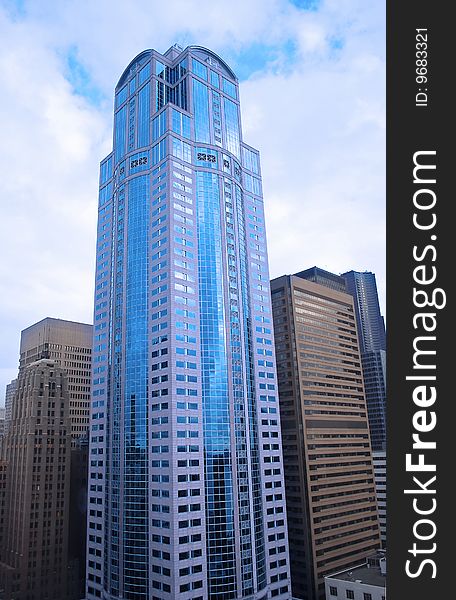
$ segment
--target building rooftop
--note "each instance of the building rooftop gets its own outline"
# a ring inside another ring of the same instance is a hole
[[[327,576],[326,579],[340,580],[354,582],[379,587],[386,588],[386,560],[384,552],[379,552],[376,556],[368,558],[367,562],[361,565]]]
[[[67,326],[73,326],[75,325],[79,328],[88,328],[92,329],[93,325],[91,324],[51,317],[45,317],[39,321],[25,328],[22,332],[27,332],[32,329],[39,328],[47,324]]]
[[[299,277],[339,291],[347,293],[346,284],[344,277],[328,271],[324,269],[315,266],[293,274],[295,277]]]

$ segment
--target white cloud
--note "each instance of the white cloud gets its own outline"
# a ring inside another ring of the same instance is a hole
[[[1,342],[0,347],[0,404],[5,384],[16,374],[19,330],[46,316],[91,321],[98,163],[111,150],[112,90],[127,63],[144,48],[151,47],[163,52],[173,43],[208,45],[234,66],[251,44],[273,47],[274,61],[240,84],[245,140],[261,150],[271,274],[290,273],[316,264],[334,271],[370,269],[376,272],[381,294],[384,290],[384,18],[382,1],[338,0],[323,2],[318,11],[303,12],[284,0],[233,0],[229,3],[205,0],[98,2],[70,0],[64,4],[45,0],[25,3],[20,15],[0,7],[0,201],[2,205],[0,283]],[[71,49],[104,99],[96,105],[78,93],[68,81],[67,55]]]
[[[0,364],[7,378],[13,377],[18,358],[17,347],[20,330],[45,316],[56,316],[90,321],[92,312],[92,272],[97,189],[97,164],[102,152],[106,153],[109,119],[75,94],[62,72],[59,57],[46,43],[34,24],[12,22],[1,15],[0,79],[2,91],[0,101],[0,196],[3,216],[0,222],[0,238],[2,258],[0,265],[0,307],[2,338],[0,349]],[[1,379],[0,395],[7,380]]]
[[[244,130],[247,141],[261,150],[271,276],[294,272],[315,265],[340,273],[349,269],[375,271],[384,311],[385,275],[385,102],[384,93],[385,67],[383,51],[383,23],[380,2],[376,13],[355,2],[333,3],[327,2],[320,13],[304,14],[294,25],[299,32],[310,18],[318,24],[318,42],[307,49],[306,33],[297,37],[302,58],[292,69],[279,74],[274,71],[258,73],[250,80],[241,84]],[[341,41],[339,49],[331,47],[334,37]]]

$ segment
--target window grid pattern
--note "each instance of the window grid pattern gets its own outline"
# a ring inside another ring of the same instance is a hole
[[[225,126],[225,145],[226,149],[240,159],[240,142],[239,119],[239,112],[237,104],[227,98],[223,99]]]
[[[115,118],[115,161],[117,162],[125,155],[126,149],[126,144],[127,138],[126,134],[127,118],[127,105],[125,105],[116,113]]]
[[[151,103],[150,92],[150,84],[149,82],[138,91],[138,104],[137,147],[139,148],[148,146],[150,142],[150,107]]]
[[[228,388],[228,361],[226,349],[225,324],[226,313],[222,253],[222,237],[221,230],[223,223],[221,212],[218,175],[207,172],[196,172],[197,213],[198,222],[199,292],[201,341],[201,370],[205,447],[205,476],[208,582],[209,596],[214,600],[226,600],[236,597],[235,543],[230,418],[230,406]]]
[[[125,303],[126,307],[125,330],[124,427],[124,440],[125,464],[123,488],[124,498],[124,519],[123,523],[124,551],[123,559],[124,567],[124,595],[127,600],[148,599],[148,539],[148,413],[148,239],[149,217],[149,176],[139,175],[130,181],[128,192],[128,239],[127,243]]]
[[[210,143],[210,124],[208,98],[208,86],[195,79],[192,82],[193,102],[195,137],[195,141],[199,142]]]
[[[239,246],[239,262],[241,302],[243,319],[244,339],[244,361],[246,372],[247,391],[246,395],[247,405],[247,417],[249,425],[249,437],[248,442],[251,474],[252,506],[257,584],[259,591],[266,586],[266,567],[263,529],[264,525],[262,512],[263,508],[263,501],[261,485],[261,467],[260,463],[257,412],[255,385],[255,368],[252,350],[253,343],[252,336],[252,322],[251,305],[248,291],[249,287],[248,275],[247,244],[245,225],[245,216],[244,197],[239,184],[234,184]]]
[[[363,390],[362,375],[352,298],[348,294],[297,276],[285,276],[273,281],[272,286],[278,381],[281,396],[280,407],[284,433],[283,450],[286,470],[285,475],[290,544],[294,558],[292,566],[293,595],[318,598],[324,586],[324,576],[339,568],[349,568],[379,546],[378,520],[366,408]]]
[[[111,258],[111,281],[116,276],[116,284],[112,290],[113,304],[109,332],[109,362],[113,367],[115,384],[111,393],[113,409],[109,414],[106,425],[106,433],[109,443],[106,459],[106,484],[109,491],[106,498],[105,531],[110,533],[105,538],[105,569],[106,577],[105,584],[113,595],[118,595],[120,582],[119,575],[120,553],[120,525],[121,521],[120,508],[120,490],[121,468],[122,462],[120,441],[123,428],[121,424],[122,386],[122,333],[123,295],[124,245],[125,213],[125,186],[121,185],[116,196],[116,201],[113,207],[113,239]],[[109,551],[111,555],[108,561]]]
[[[240,548],[242,588],[243,594],[250,595],[254,590],[253,554],[252,550],[254,546],[252,534],[251,505],[250,487],[248,483],[249,459],[249,450],[247,423],[249,422],[245,400],[250,398],[251,384],[249,377],[244,371],[245,352],[243,346],[244,337],[241,327],[242,294],[237,264],[241,273],[244,266],[238,263],[240,255],[243,249],[239,247],[242,242],[235,234],[236,226],[236,210],[237,204],[234,192],[234,184],[225,177],[224,184],[226,242],[226,250],[228,274],[229,309],[229,346],[231,350],[231,374],[234,404],[233,411],[236,425],[234,433],[236,441],[236,468],[237,478],[239,521],[239,542]]]
[[[281,457],[275,449],[280,441],[280,424],[276,413],[270,326],[270,313],[258,153],[241,145],[239,110],[236,85],[223,83],[224,67],[207,59],[209,77],[199,81],[186,71],[191,49],[174,67],[167,55],[161,62],[143,52],[122,76],[114,134],[114,184],[106,188],[112,168],[105,159],[99,187],[103,187],[97,258],[110,257],[106,277],[96,291],[99,323],[109,335],[108,351],[94,353],[97,382],[106,373],[108,382],[93,403],[92,428],[107,428],[108,447],[91,443],[91,469],[109,489],[100,485],[90,498],[90,520],[106,543],[100,546],[91,541],[88,546],[88,598],[165,599],[178,596],[183,600],[240,598],[290,600],[289,577]],[[192,116],[187,116],[187,87],[191,79]],[[259,350],[268,364],[259,366]],[[168,102],[182,109],[164,108]],[[109,214],[115,198],[115,215]]]

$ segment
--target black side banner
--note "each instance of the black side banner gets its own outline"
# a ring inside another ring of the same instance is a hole
[[[452,374],[456,375],[455,346],[456,327],[451,316],[454,307],[452,278],[455,262],[453,219],[455,202],[454,179],[456,172],[454,142],[455,133],[454,102],[455,76],[454,26],[448,3],[417,0],[389,0],[387,4],[387,184],[388,346],[387,551],[387,595],[390,600],[424,600],[456,597],[452,544],[455,537],[456,492],[454,464],[456,439],[456,424],[453,417],[456,401]]]

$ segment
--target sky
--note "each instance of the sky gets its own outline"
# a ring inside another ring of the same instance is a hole
[[[3,401],[5,385],[17,374],[20,331],[47,316],[92,323],[99,162],[112,148],[113,90],[126,65],[142,50],[152,47],[163,54],[173,44],[206,46],[221,56],[239,76],[243,140],[260,150],[271,278],[316,265],[336,273],[369,270],[376,274],[382,311],[385,315],[385,0],[137,0],[0,0],[0,405]]]

